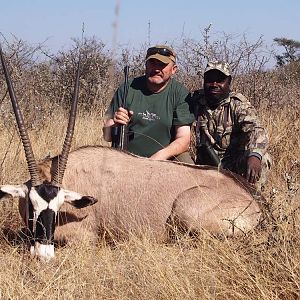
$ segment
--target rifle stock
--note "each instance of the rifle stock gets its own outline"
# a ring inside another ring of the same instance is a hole
[[[205,162],[205,164],[218,167],[220,164],[220,159],[216,153],[211,145],[209,145],[203,144],[199,146],[197,152],[197,162],[195,163],[199,163],[199,161]]]

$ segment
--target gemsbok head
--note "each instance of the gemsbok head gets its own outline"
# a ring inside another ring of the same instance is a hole
[[[89,145],[69,152],[74,128],[79,85],[80,61],[79,59],[72,105],[66,137],[61,155],[36,164],[24,123],[4,60],[1,48],[1,60],[25,153],[31,179],[24,184],[15,186],[5,185],[0,187],[0,199],[7,194],[19,197],[19,210],[23,219],[32,233],[32,242],[31,253],[47,261],[54,256],[53,238],[60,243],[70,244],[88,240],[93,243],[100,239],[107,239],[113,242],[126,239],[132,236],[148,236],[157,241],[168,241],[178,230],[194,234],[204,231],[210,234],[228,236],[245,234],[259,224],[261,213],[260,204],[252,188],[243,178],[230,172],[207,166],[198,166],[167,161],[158,161],[134,155],[108,147]]]
[[[57,215],[60,208],[64,202],[68,202],[78,209],[96,203],[96,199],[92,197],[82,195],[76,192],[65,189],[61,186],[64,174],[66,168],[74,130],[79,91],[80,71],[80,57],[78,63],[73,96],[66,136],[64,141],[63,148],[58,160],[57,167],[50,181],[42,181],[37,166],[30,141],[23,118],[14,90],[13,86],[1,46],[0,47],[0,53],[2,66],[18,128],[21,140],[24,148],[30,179],[26,184],[14,185],[2,185],[0,188],[0,198],[6,195],[10,195],[14,197],[24,198],[26,202],[26,217],[27,225],[32,235],[31,249],[31,254],[40,258],[44,261],[54,257],[54,245],[53,241]]]

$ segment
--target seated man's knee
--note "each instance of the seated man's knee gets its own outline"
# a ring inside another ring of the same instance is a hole
[[[190,153],[188,152],[190,151],[185,151],[187,152],[184,152],[176,156],[173,160],[175,161],[191,164],[195,164],[191,157]]]

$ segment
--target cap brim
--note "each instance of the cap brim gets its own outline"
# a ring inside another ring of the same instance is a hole
[[[169,64],[170,62],[174,62],[175,64],[175,60],[174,56],[165,56],[158,53],[151,55],[150,56],[146,58],[146,62],[147,61],[150,59],[156,59],[164,63],[165,64]]]
[[[224,75],[228,76],[232,75],[228,72],[227,72],[220,68],[216,67],[210,67],[206,68],[206,69],[204,73],[208,73],[206,72],[213,70],[217,70],[224,74]]]

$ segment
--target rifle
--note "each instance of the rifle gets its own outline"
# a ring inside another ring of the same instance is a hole
[[[219,157],[215,151],[211,140],[204,131],[200,130],[200,126],[199,125],[200,121],[198,119],[197,124],[197,129],[195,130],[199,130],[200,136],[200,143],[197,147],[197,153],[196,164],[204,164],[219,167],[221,162],[220,158]],[[199,102],[195,102],[194,106],[195,110],[196,117],[197,119],[200,114],[204,115],[205,113],[205,106]],[[202,90],[198,90],[196,95],[198,98],[199,101],[199,97],[203,97],[204,95]]]
[[[127,126],[125,125],[119,125],[115,127],[112,127],[112,147],[123,150],[126,150],[128,142],[127,137]],[[124,85],[123,96],[122,100],[121,107],[126,108],[126,100],[128,92],[128,87],[129,89],[128,82],[129,66],[126,65],[124,68],[124,74],[125,80]]]
[[[200,144],[202,145],[198,146],[197,156],[199,156],[199,160],[205,161],[205,163],[212,166],[217,166],[217,168],[220,164],[220,159],[214,150],[212,145],[210,144]],[[198,162],[198,159],[197,160]]]

